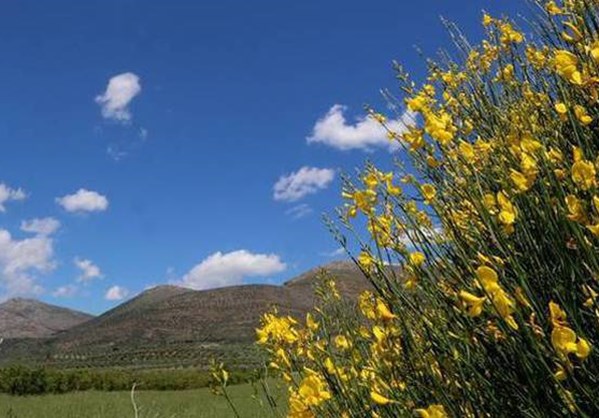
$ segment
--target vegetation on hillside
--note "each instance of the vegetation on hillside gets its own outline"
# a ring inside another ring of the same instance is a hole
[[[77,369],[65,370],[42,367],[13,366],[0,369],[0,393],[20,396],[31,395],[55,394],[89,390],[104,391],[129,391],[134,385],[138,391],[145,391],[149,390],[160,391],[187,390],[209,387],[213,383],[210,372],[191,368],[175,369],[142,370],[120,369]],[[234,384],[250,382],[256,380],[258,374],[243,370],[229,373],[229,383]]]
[[[534,417],[599,416],[599,307],[599,181],[599,5],[596,0],[530,1],[537,12],[522,28],[513,21],[484,14],[482,22],[488,36],[480,45],[470,45],[452,25],[448,25],[456,46],[453,60],[448,53],[431,62],[425,84],[417,87],[399,65],[396,73],[405,97],[387,96],[395,110],[406,104],[415,121],[405,132],[388,131],[390,140],[399,142],[404,151],[394,172],[384,172],[369,163],[356,181],[348,179],[342,192],[348,204],[340,211],[339,241],[346,243],[344,235],[360,236],[360,224],[365,220],[369,234],[360,240],[361,252],[354,258],[375,289],[360,296],[358,315],[346,314],[332,282],[324,293],[324,304],[301,321],[277,312],[266,314],[258,331],[259,343],[271,354],[271,366],[289,385],[290,417],[390,417],[418,415],[425,418],[519,416]],[[371,116],[387,127],[385,115],[373,112]],[[401,274],[385,267],[388,263],[401,266]]]
[[[1,346],[0,366],[19,364],[67,369],[124,367],[133,369],[150,368],[197,367],[207,369],[211,360],[223,361],[235,369],[247,369],[260,366],[263,362],[262,354],[254,345],[254,330],[259,324],[261,314],[275,305],[282,312],[301,318],[314,306],[313,286],[319,269],[313,269],[291,280],[283,286],[253,285],[198,291],[170,286],[160,286],[149,290],[97,317],[47,338],[6,338]],[[344,280],[340,290],[342,295],[355,299],[360,292],[368,287],[368,283],[352,262],[338,262],[324,266]],[[28,306],[35,305],[34,301],[28,301]],[[0,313],[0,332],[3,325]]]

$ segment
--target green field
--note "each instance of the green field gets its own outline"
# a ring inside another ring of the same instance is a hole
[[[0,418],[135,418],[129,392],[90,392],[24,397],[14,397],[0,394]],[[136,393],[135,397],[139,412],[139,418],[193,418],[234,417],[225,399],[213,395],[208,388],[199,390],[170,392],[142,391]],[[231,398],[237,407],[241,417],[263,418],[274,417],[267,407],[262,407],[259,400],[254,396],[255,390],[250,384],[231,386],[228,390]],[[279,387],[276,391],[281,394],[283,390]]]

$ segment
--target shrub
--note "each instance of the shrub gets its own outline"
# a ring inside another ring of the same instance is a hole
[[[190,369],[129,370],[125,369],[81,369],[63,370],[39,367],[33,368],[18,365],[0,369],[0,392],[15,395],[36,395],[50,393],[64,393],[76,391],[94,390],[103,391],[128,391],[135,383],[137,390],[184,390],[208,387],[211,383],[211,377],[209,372]],[[232,384],[246,382],[254,379],[252,373],[243,370],[232,372],[230,381]]]
[[[342,192],[347,204],[339,210],[339,222],[330,227],[343,245],[348,234],[365,237],[359,241],[361,251],[352,257],[376,289],[360,296],[358,316],[349,313],[330,280],[321,305],[302,322],[274,313],[266,314],[258,331],[259,342],[270,353],[271,365],[289,384],[290,417],[391,417],[417,415],[424,417],[525,416],[599,416],[599,357],[593,347],[599,342],[599,181],[599,4],[594,0],[532,1],[536,13],[524,30],[507,18],[482,17],[487,37],[478,47],[468,43],[452,25],[448,25],[460,59],[450,60],[447,53],[429,64],[427,83],[417,88],[400,66],[395,66],[404,100],[387,95],[395,109],[406,106],[415,122],[399,133],[385,116],[373,111],[369,114],[387,128],[390,140],[398,143],[404,151],[393,172],[385,172],[368,163],[357,180],[347,178]]]

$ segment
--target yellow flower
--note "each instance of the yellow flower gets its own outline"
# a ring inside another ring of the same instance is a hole
[[[517,170],[511,169],[510,177],[512,181],[516,187],[519,192],[524,192],[530,189],[533,182],[529,180],[526,176]]]
[[[376,314],[374,301],[374,297],[372,293],[368,291],[365,291],[360,294],[358,299],[358,303],[360,310],[365,317],[369,319],[376,319]]]
[[[583,83],[582,75],[578,68],[578,59],[575,55],[568,51],[564,50],[558,50],[555,54],[553,64],[558,74],[567,80],[576,85],[582,85]]]
[[[484,13],[483,16],[482,22],[484,26],[488,26],[492,24],[493,20],[493,18],[489,15],[486,13]]]
[[[492,293],[499,289],[498,280],[498,276],[496,272],[491,268],[487,266],[482,266],[477,268],[476,273],[478,280],[480,284],[487,293]]]
[[[496,214],[497,212],[497,201],[495,195],[488,193],[490,194],[485,194],[482,201],[484,206],[487,211],[492,214]]]
[[[558,114],[560,118],[560,120],[565,121],[567,120],[567,115],[568,111],[567,107],[564,103],[560,102],[558,103],[556,103],[554,107]]]
[[[434,404],[436,405],[431,405],[425,409],[416,409],[416,411],[420,416],[422,418],[448,418],[449,416],[442,405]]]
[[[438,114],[430,113],[426,115],[425,126],[425,131],[434,139],[438,141],[441,145],[445,145],[452,140],[457,129],[453,124],[451,116],[447,112],[442,112]]]
[[[596,173],[594,165],[590,162],[585,160],[579,160],[572,165],[571,172],[572,180],[580,189],[584,190],[588,190],[595,186],[595,179]]]
[[[375,264],[375,260],[374,259],[369,252],[365,251],[363,251],[359,254],[358,258],[358,262],[361,267],[365,270],[369,270],[372,269]]]
[[[566,324],[567,315],[556,302],[551,301],[549,304],[550,316],[551,321],[553,326],[561,326]]]
[[[584,339],[578,338],[575,332],[571,328],[563,326],[557,326],[552,330],[551,337],[551,342],[555,349],[561,356],[566,357],[568,354],[573,353],[579,358],[584,360],[590,354],[591,348],[589,343]]]
[[[599,41],[594,41],[594,42],[590,44],[590,45],[587,49],[589,53],[595,62],[599,63]]]
[[[382,300],[377,298],[376,307],[376,311],[377,317],[383,320],[390,320],[396,318],[396,315],[393,314],[387,306]]]
[[[523,42],[524,38],[522,34],[514,29],[510,23],[506,22],[500,25],[499,28],[501,33],[500,40],[503,44],[515,43],[519,43]]]
[[[310,406],[318,406],[323,402],[329,400],[331,396],[326,383],[318,374],[311,374],[303,379],[298,390],[299,395],[303,400],[305,405]]]
[[[464,159],[468,162],[473,162],[475,159],[475,151],[474,147],[471,143],[463,141],[460,141],[459,149],[460,153]]]
[[[546,8],[547,12],[551,15],[558,15],[562,13],[563,13],[562,9],[558,7],[554,0],[552,0],[547,3]]]
[[[586,224],[586,228],[594,235],[599,237],[599,223],[595,223],[597,224],[587,225]]]
[[[585,211],[582,203],[576,196],[572,195],[568,195],[565,199],[569,214],[567,216],[570,220],[581,223],[585,223],[586,217]]]
[[[577,337],[576,332],[567,326],[567,315],[556,302],[551,301],[549,304],[550,318],[553,328],[551,335],[551,341],[554,348],[561,357],[565,358],[572,353],[582,360],[587,358],[591,351],[591,347],[587,340],[583,338]]]
[[[370,393],[371,398],[376,404],[381,405],[387,405],[394,402],[394,401],[388,398],[373,390]]]
[[[346,336],[342,335],[337,335],[334,339],[334,343],[337,348],[342,350],[346,350],[350,348],[351,345],[349,341]]]
[[[425,199],[425,203],[427,203],[427,204],[431,202],[435,199],[436,195],[436,191],[435,187],[430,184],[425,184],[421,186],[421,190],[422,194]]]
[[[478,317],[482,312],[483,305],[486,299],[485,297],[479,297],[465,291],[460,291],[459,296],[460,298],[466,306],[466,310],[468,315],[472,317]]]
[[[499,205],[500,209],[499,216],[499,221],[504,225],[508,226],[512,225],[515,221],[517,216],[517,211],[504,192],[498,192],[497,195],[497,201]]]
[[[589,115],[588,115],[587,111],[584,107],[579,105],[575,105],[574,110],[576,116],[580,123],[585,126],[590,124],[593,120],[593,118]]]
[[[313,331],[313,332],[318,330],[319,326],[318,322],[316,322],[311,314],[312,313],[307,313],[306,318],[306,325],[309,330]]]
[[[410,263],[416,266],[420,266],[425,262],[426,258],[424,254],[420,252],[412,252],[414,253],[410,253],[409,258]]]
[[[503,289],[499,289],[499,290],[493,293],[491,298],[492,302],[500,316],[503,318],[510,327],[516,330],[519,328],[517,324],[512,315],[514,311],[515,303],[508,295]]]
[[[299,337],[297,332],[294,327],[298,322],[290,316],[283,317],[279,317],[271,313],[263,314],[262,321],[263,328],[256,329],[259,344],[265,344],[270,340],[280,343],[291,344],[295,343]]]

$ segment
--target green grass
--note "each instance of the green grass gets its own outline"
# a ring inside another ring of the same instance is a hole
[[[58,395],[49,395],[25,397],[13,397],[6,395],[0,395],[0,418],[135,418],[129,392],[97,392],[91,391]],[[223,396],[213,396],[209,389],[199,390],[171,392],[141,391],[136,393],[135,397],[139,412],[139,418],[192,418],[235,417]],[[267,406],[262,407],[254,395],[254,388],[248,384],[229,387],[228,391],[242,418],[262,418],[273,417]],[[283,389],[277,385],[271,385],[276,393],[283,395]],[[283,398],[279,396],[278,400],[282,402]]]

